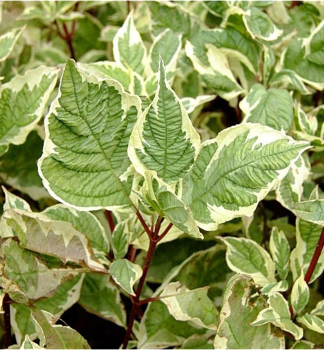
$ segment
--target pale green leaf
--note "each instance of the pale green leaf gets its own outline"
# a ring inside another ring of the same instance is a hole
[[[76,230],[82,233],[90,240],[91,246],[94,250],[95,254],[108,254],[109,250],[109,244],[107,236],[105,231],[99,220],[92,213],[83,211],[78,211],[73,208],[59,204],[47,208],[47,209],[41,213],[44,214],[51,219],[57,221],[62,221],[71,223]]]
[[[297,124],[301,131],[304,133],[314,136],[318,128],[318,121],[315,115],[310,114],[306,114],[301,107],[301,106],[298,105],[296,109]]]
[[[121,83],[126,90],[129,91],[131,83],[131,79],[130,72],[125,68],[119,64],[115,62],[103,61],[92,63],[89,64],[79,63],[76,65],[82,70],[89,74],[93,74],[99,77],[104,78],[109,78],[114,79]]]
[[[227,245],[226,259],[228,266],[234,271],[241,274],[245,274],[250,276],[254,279],[255,283],[263,287],[264,286],[275,281],[275,265],[270,256],[269,253],[254,241],[246,238],[224,237],[226,238],[219,238]]]
[[[324,86],[324,59],[324,51],[323,47],[324,39],[324,19],[312,32],[309,37],[302,39],[296,39],[292,41],[287,50],[284,57],[284,67],[295,71],[303,81],[318,90],[323,90]]]
[[[224,99],[229,100],[241,94],[243,90],[238,84],[232,72],[229,67],[228,59],[223,51],[215,46],[210,44],[206,44],[207,50],[207,62],[203,63],[195,54],[195,48],[188,40],[185,47],[187,55],[191,60],[195,68],[201,76],[206,85],[209,87]]]
[[[6,258],[4,265],[1,281],[2,287],[7,291],[17,291],[22,293],[29,299],[35,300],[53,294],[56,289],[64,282],[77,275],[79,271],[66,268],[57,268],[49,269],[40,258],[36,257],[33,253],[20,247],[15,241],[11,240],[8,244],[2,246],[1,255],[5,254]]]
[[[124,222],[119,222],[115,227],[112,237],[112,246],[114,255],[116,259],[122,259],[127,253],[129,245],[129,234],[126,223]]]
[[[191,113],[198,107],[202,105],[215,99],[216,97],[216,95],[200,95],[195,98],[189,97],[185,97],[181,99],[181,101],[187,112],[187,113]]]
[[[206,230],[216,230],[219,224],[244,215],[251,216],[255,210],[259,201],[263,199],[280,181],[288,172],[290,167],[298,158],[302,152],[308,148],[307,144],[303,142],[297,142],[282,133],[258,124],[246,123],[229,128],[220,132],[216,138],[203,143],[200,153],[194,165],[183,181],[183,201],[191,210],[198,225]]]
[[[317,200],[312,200],[295,203],[293,210],[296,216],[300,218],[301,219],[306,220],[324,227],[324,201],[323,199],[319,199]]]
[[[293,349],[314,349],[315,345],[314,343],[304,340],[299,340],[301,341],[296,341],[292,347],[290,348]]]
[[[320,316],[324,316],[324,299],[320,301],[319,301],[316,306],[311,312],[312,315]]]
[[[115,284],[112,283],[109,276],[105,275],[88,273],[84,279],[79,302],[87,311],[112,322],[122,327],[126,327],[126,315],[124,306],[121,300],[119,291]]]
[[[133,288],[134,284],[139,280],[142,275],[142,270],[140,266],[131,262],[126,259],[117,259],[111,264],[109,272],[112,277],[116,283],[122,287],[127,293],[131,295],[135,295]]]
[[[195,238],[203,238],[203,237],[198,228],[190,210],[182,201],[178,196],[176,196],[170,187],[151,172],[145,172],[145,181],[142,188],[143,196],[153,209],[163,217],[165,217],[180,230]]]
[[[274,282],[267,285],[262,288],[261,291],[263,294],[268,295],[272,294],[276,292],[284,292],[288,290],[289,288],[289,283],[285,280],[278,282]]]
[[[309,288],[307,284],[304,279],[304,274],[302,273],[298,279],[297,279],[293,285],[291,293],[291,304],[294,311],[297,314],[304,309],[307,304],[308,304],[310,295]]]
[[[92,75],[87,76],[76,68],[75,64],[72,60],[67,63],[61,82],[59,96],[52,104],[50,112],[46,119],[46,136],[43,155],[38,164],[39,170],[45,186],[54,197],[77,208],[92,210],[103,208],[112,209],[125,206],[130,204],[129,197],[131,189],[131,184],[126,175],[130,162],[127,156],[128,139],[140,107],[140,99],[125,93],[119,83],[111,79],[101,80]]]
[[[21,345],[20,349],[46,349],[40,346],[36,343],[31,340],[28,335],[26,335],[24,340],[22,344]]]
[[[301,271],[305,275],[307,271],[320,237],[322,229],[322,227],[314,223],[299,219],[297,219],[296,224],[296,246],[291,253],[290,264],[293,275],[294,281],[301,275]],[[322,273],[324,269],[324,255],[322,254],[319,258],[317,264],[310,280],[310,284],[319,277]]]
[[[21,34],[25,28],[25,27],[21,28],[15,28],[0,36],[0,62],[4,61],[9,56]]]
[[[320,318],[314,315],[307,313],[306,314],[300,317],[297,317],[297,321],[299,322],[311,330],[319,333],[324,334],[324,321]]]
[[[22,209],[27,211],[31,211],[30,205],[23,199],[17,196],[6,190],[6,188],[2,186],[2,189],[5,194],[5,202],[3,208],[4,211],[8,209]],[[1,237],[3,237],[2,234]]]
[[[291,167],[288,173],[285,177],[280,183],[276,190],[276,197],[277,201],[281,203],[284,207],[292,211],[295,205],[295,204],[301,200],[303,191],[303,184],[309,177],[311,173],[311,168],[307,156],[302,155]]]
[[[259,123],[273,128],[279,130],[283,130],[286,132],[290,129],[293,119],[293,101],[288,91],[271,88],[267,90],[265,87],[259,84],[254,84],[248,94],[240,103],[240,108],[245,116],[243,122],[248,122]]]
[[[297,90],[298,91],[302,94],[306,95],[311,93],[310,89],[306,86],[305,85],[302,78],[298,76],[298,74],[294,71],[290,69],[282,69],[275,73],[274,73],[269,82],[271,86],[283,89],[293,90]]]
[[[214,342],[215,349],[252,349],[256,348],[261,349],[285,349],[285,340],[283,336],[275,335],[269,324],[258,327],[254,327],[250,325],[255,319],[259,312],[265,307],[263,298],[259,298],[252,303],[250,299],[254,285],[253,281],[249,276],[234,275],[229,281],[224,293],[224,300],[222,309],[220,313],[220,322]]]
[[[283,231],[279,231],[277,227],[273,227],[271,232],[270,241],[270,250],[273,260],[275,263],[275,267],[278,274],[283,281],[287,276],[289,272],[289,268],[290,248],[287,238]]]
[[[129,67],[134,71],[142,75],[144,71],[144,66],[146,59],[146,49],[139,33],[134,25],[133,12],[131,12],[126,19],[122,27],[118,31],[115,36],[113,42],[113,50],[115,61],[120,64],[127,68]]]
[[[265,83],[267,83],[271,74],[274,64],[275,66],[276,59],[274,51],[270,48],[268,46],[264,45],[263,48],[263,70],[262,75],[264,84]]]
[[[290,313],[288,303],[280,293],[275,293],[270,296],[268,301],[269,307],[262,310],[259,314],[255,321],[250,324],[254,326],[259,326],[271,323],[275,326],[281,328],[282,330],[292,334],[297,341],[303,337],[303,329],[299,327],[292,322],[290,318]]]
[[[149,304],[142,319],[140,324],[137,348],[141,349],[145,348],[149,349],[164,348],[179,346],[187,339],[194,334],[202,334],[206,333],[206,329],[192,325],[188,322],[178,321],[172,316],[170,314],[166,306],[160,301],[155,301]]]
[[[38,199],[49,197],[49,195],[45,188],[43,187],[41,179],[38,173],[37,164],[37,160],[41,157],[43,146],[43,140],[38,135],[36,131],[32,131],[27,137],[26,142],[21,145],[10,145],[9,150],[0,159],[0,177],[4,180],[7,185],[9,185],[23,193],[27,194],[34,200],[40,200]]]
[[[214,349],[211,339],[205,339],[208,338],[203,336],[197,335],[193,335],[184,341],[180,349]]]
[[[21,345],[27,335],[34,340],[37,336],[34,322],[31,318],[31,310],[28,306],[24,304],[15,303],[10,306],[10,315],[11,325],[18,345]]]
[[[76,331],[69,327],[60,325],[55,325],[50,322],[47,318],[52,316],[52,315],[40,310],[35,308],[32,313],[32,317],[39,326],[45,339],[46,349],[90,349],[90,347],[86,340]]]
[[[151,47],[149,54],[149,66],[152,73],[157,73],[159,66],[159,57],[161,56],[164,62],[166,71],[175,70],[179,53],[181,48],[181,35],[176,34],[171,29],[167,29],[158,35],[154,40]]]
[[[65,263],[69,261],[78,264],[82,266],[86,266],[96,271],[107,272],[103,265],[98,262],[94,257],[93,251],[86,236],[74,228],[71,223],[62,221],[55,221],[43,214],[30,212],[19,209],[9,209],[5,211],[3,216],[8,226],[12,231],[12,235],[17,236],[21,246],[35,252],[57,257]]]
[[[41,119],[47,102],[50,95],[55,86],[58,73],[58,69],[41,66],[39,68],[27,71],[24,76],[17,75],[8,83],[1,86],[0,91],[0,146],[4,151],[8,148],[9,144],[13,144],[18,145],[24,143],[29,133]]]
[[[193,127],[186,111],[180,100],[174,93],[166,79],[166,75],[164,65],[161,58],[159,72],[159,82],[157,91],[153,101],[140,116],[135,126],[132,134],[130,138],[128,153],[131,160],[137,171],[144,176],[146,170],[154,170],[161,179],[168,183],[175,182],[186,175],[194,161],[200,146],[200,139],[198,134]]]
[[[217,318],[218,312],[214,305],[207,295],[208,287],[198,289],[190,290],[180,284],[180,282],[173,282],[166,286],[160,296],[163,303],[167,306],[170,313],[176,320],[183,321],[189,321],[202,327],[216,330]]]

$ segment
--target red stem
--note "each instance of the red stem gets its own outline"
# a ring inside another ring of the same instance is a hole
[[[105,210],[105,214],[108,222],[111,233],[112,235],[113,233],[113,232],[115,228],[115,224],[113,219],[112,212],[109,210]]]
[[[7,348],[13,344],[12,341],[11,330],[10,311],[10,306],[11,300],[8,294],[6,293],[3,300],[4,321],[4,336],[5,348]]]
[[[170,223],[169,224],[162,234],[159,236],[158,235],[157,242],[160,242],[168,232],[169,232],[173,225],[174,224]]]
[[[137,313],[140,306],[139,302],[141,294],[145,281],[151,263],[152,257],[153,257],[158,240],[157,240],[159,232],[163,219],[162,217],[158,217],[155,227],[154,233],[149,230],[150,243],[148,251],[144,261],[143,268],[143,272],[141,277],[136,291],[135,296],[132,300],[132,304],[133,303],[129,319],[128,325],[123,344],[123,349],[126,349],[129,341],[133,326],[134,321]],[[140,217],[139,218],[141,221]]]
[[[304,278],[305,281],[308,285],[315,269],[320,256],[323,249],[324,243],[324,227],[321,232],[321,234],[319,238],[318,243],[315,250],[309,266]]]
[[[144,219],[138,209],[136,209],[136,214],[140,221],[144,229],[148,235],[151,240],[151,238],[152,232],[147,225]]]

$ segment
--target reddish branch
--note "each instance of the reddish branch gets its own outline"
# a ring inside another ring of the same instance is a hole
[[[10,308],[11,300],[8,294],[6,293],[3,300],[4,324],[4,336],[5,348],[9,348],[12,344],[11,328],[10,313]]]
[[[109,210],[105,210],[105,214],[108,222],[111,233],[112,235],[113,233],[113,232],[115,228],[115,224],[113,219],[112,212]]]
[[[318,243],[315,250],[309,266],[304,278],[305,281],[308,285],[315,269],[320,256],[323,249],[324,243],[324,228],[323,228],[320,235]]]

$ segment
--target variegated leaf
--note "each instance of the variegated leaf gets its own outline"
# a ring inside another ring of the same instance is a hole
[[[222,309],[220,313],[220,322],[214,342],[215,349],[266,349],[270,348],[285,349],[285,340],[283,336],[274,334],[269,324],[256,327],[251,326],[251,322],[253,322],[260,311],[265,307],[263,298],[252,301],[251,296],[254,284],[250,277],[242,275],[234,275],[229,281],[224,292],[224,300]]]
[[[127,68],[130,68],[134,71],[140,74],[143,74],[145,65],[146,57],[146,49],[139,33],[134,25],[133,12],[131,12],[128,16],[123,25],[118,31],[115,36],[113,42],[113,50],[115,61],[120,64]]]
[[[219,238],[227,245],[226,259],[227,263],[231,270],[241,274],[245,274],[250,276],[254,279],[255,283],[263,287],[264,286],[275,281],[274,272],[275,274],[275,265],[267,251],[265,250],[253,240],[242,238],[226,237],[224,238]]]
[[[298,279],[297,279],[293,285],[291,293],[291,304],[294,311],[297,314],[304,309],[307,304],[308,304],[310,295],[309,288],[307,284],[304,279],[304,274],[302,273]]]
[[[238,84],[231,70],[230,70],[227,58],[223,51],[215,46],[210,44],[206,44],[207,50],[207,63],[202,62],[195,53],[195,49],[193,45],[188,41],[187,41],[185,49],[187,55],[191,60],[195,68],[201,76],[206,85],[211,88],[219,95],[224,99],[229,100],[241,94],[243,90]]]
[[[195,238],[203,238],[203,237],[198,228],[190,210],[177,195],[176,196],[170,187],[156,176],[153,172],[145,172],[145,181],[142,188],[143,196],[144,198],[156,212],[163,217],[165,217],[173,224],[182,231]]]
[[[202,105],[215,99],[216,97],[216,95],[200,95],[195,98],[187,97],[182,98],[181,101],[185,108],[187,112],[187,113],[191,113],[198,107]]]
[[[289,272],[289,268],[290,248],[289,243],[283,231],[279,231],[277,227],[273,227],[271,232],[270,243],[270,249],[273,260],[275,263],[275,268],[278,273],[279,277],[283,280],[286,278]]]
[[[324,225],[324,200],[322,199],[318,199],[316,200],[312,200],[295,203],[294,207],[293,205],[293,210],[296,216],[303,220],[306,220],[319,225],[323,227]]]
[[[151,170],[156,171],[157,175],[167,183],[173,183],[184,177],[192,165],[200,147],[200,139],[198,134],[193,127],[186,111],[180,100],[171,88],[167,80],[164,65],[162,59],[160,59],[159,72],[159,82],[157,91],[153,101],[140,116],[135,126],[129,142],[128,154],[136,170],[144,176],[146,170]]]
[[[278,282],[274,282],[269,284],[265,286],[261,289],[261,293],[265,294],[266,295],[270,295],[277,292],[284,292],[288,290],[289,288],[289,283],[285,280]]]
[[[55,221],[43,214],[30,212],[19,209],[7,209],[3,216],[13,235],[18,237],[21,246],[31,251],[56,257],[65,263],[69,261],[80,265],[89,267],[95,271],[107,272],[103,265],[98,262],[93,256],[93,251],[86,236],[75,229],[70,223],[62,221]]]
[[[293,119],[293,101],[288,91],[271,88],[267,90],[265,87],[260,84],[254,84],[248,94],[240,103],[240,108],[245,116],[243,122],[248,122],[259,123],[273,128],[279,130],[283,130],[286,132],[290,129]]]
[[[311,312],[312,315],[320,316],[324,316],[324,299],[322,300],[321,301],[317,303],[316,307]]]
[[[276,199],[286,208],[293,211],[295,204],[301,200],[303,191],[303,183],[308,179],[311,174],[311,169],[309,161],[307,155],[303,155],[292,165],[288,173],[284,179],[280,183],[276,190]]]
[[[90,347],[86,340],[76,331],[68,326],[56,325],[54,323],[51,314],[41,310],[34,308],[32,314],[32,316],[35,322],[39,327],[39,335],[42,344],[43,342],[47,349],[90,349]]]
[[[135,295],[133,288],[134,284],[139,280],[142,275],[142,270],[140,266],[131,262],[126,259],[117,259],[111,264],[109,272],[116,283],[122,287],[127,293],[131,295]]]
[[[42,116],[50,94],[54,88],[56,83],[58,73],[58,69],[41,66],[39,68],[27,71],[23,76],[16,76],[8,83],[1,86],[0,91],[0,156],[7,151],[9,144],[13,144],[18,145],[24,143],[28,135],[39,121]]]
[[[190,290],[180,284],[180,282],[173,282],[166,286],[160,296],[163,303],[167,306],[170,313],[176,320],[183,321],[189,321],[202,327],[217,330],[217,318],[218,312],[214,305],[207,295],[208,287],[198,289]]]
[[[122,327],[126,327],[126,315],[124,306],[121,300],[119,291],[116,285],[111,281],[110,276],[98,274],[88,273],[84,280],[81,292],[79,303],[83,307],[89,312],[112,322]]]
[[[20,349],[45,349],[45,348],[40,346],[36,343],[31,340],[28,335],[26,335],[24,340],[22,344],[21,345]]]
[[[298,317],[297,318],[298,323],[299,322],[311,330],[319,333],[324,334],[324,321],[320,318],[314,315],[307,313],[305,315]]]
[[[255,210],[259,201],[263,199],[280,181],[288,172],[292,164],[297,160],[301,153],[310,147],[304,142],[297,142],[282,133],[258,124],[246,123],[229,128],[220,132],[216,138],[203,143],[200,153],[194,165],[183,181],[183,201],[191,210],[199,226],[206,230],[216,230],[219,224],[240,216],[251,216]]]
[[[71,59],[67,64],[61,81],[59,95],[52,105],[46,120],[46,136],[43,155],[38,164],[40,174],[46,187],[52,196],[62,202],[84,210],[93,210],[101,208],[113,209],[130,205],[129,197],[131,189],[131,182],[128,178],[127,171],[131,165],[127,155],[128,139],[141,106],[139,98],[125,93],[121,85],[113,79],[99,79],[92,75],[88,76],[79,70]]]
[[[116,259],[122,259],[127,253],[129,245],[130,235],[129,231],[128,230],[128,226],[126,222],[119,222],[115,227],[112,238],[112,246],[114,255]]]
[[[0,62],[4,61],[9,56],[21,34],[25,28],[25,27],[21,28],[15,28],[0,36]]]
[[[322,229],[323,228],[315,223],[299,219],[296,219],[296,246],[291,253],[290,264],[293,275],[294,281],[301,275],[302,271],[305,275],[307,271],[320,237]],[[310,284],[319,277],[322,273],[324,269],[324,255],[322,254],[319,258],[317,264],[310,280]]]
[[[275,326],[293,335],[297,341],[303,337],[303,329],[299,327],[292,322],[290,313],[288,303],[280,293],[275,293],[270,296],[268,301],[269,307],[262,310],[259,314],[255,321],[250,324],[253,326],[260,326],[268,323],[272,323]]]

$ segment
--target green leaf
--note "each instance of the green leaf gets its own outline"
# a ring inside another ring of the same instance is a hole
[[[269,307],[262,310],[259,314],[255,321],[250,324],[254,326],[259,326],[271,323],[275,326],[293,335],[297,341],[303,337],[303,329],[299,327],[292,322],[290,318],[290,313],[288,303],[280,293],[275,293],[270,296],[268,301]]]
[[[303,81],[318,90],[323,90],[324,72],[324,66],[323,62],[324,52],[323,48],[324,32],[324,19],[312,32],[308,38],[302,39],[296,39],[292,41],[287,50],[284,57],[284,67],[295,71],[300,76]]]
[[[144,176],[146,170],[154,170],[161,179],[168,183],[175,182],[184,177],[192,165],[200,147],[200,139],[198,134],[193,127],[187,113],[180,100],[175,94],[167,82],[164,65],[161,58],[159,72],[159,82],[157,91],[153,101],[150,105],[140,116],[135,126],[132,134],[130,138],[128,153],[131,160],[137,171]]]
[[[323,216],[324,208],[324,201],[323,199],[319,199],[317,200],[312,200],[300,202],[295,204],[293,208],[295,215],[301,219],[309,221],[313,223],[315,223],[321,226],[324,226],[324,214]]]
[[[293,101],[288,91],[271,88],[267,90],[266,88],[259,84],[254,84],[248,94],[240,103],[240,108],[245,116],[243,121],[257,123],[271,127],[277,130],[283,130],[286,132],[290,129],[293,119]]]
[[[160,296],[163,303],[167,306],[170,313],[176,320],[183,321],[189,321],[202,327],[217,330],[216,323],[218,312],[214,305],[207,295],[208,287],[198,289],[190,290],[183,286],[177,281],[166,286]]]
[[[12,51],[14,47],[22,32],[24,31],[25,27],[20,27],[22,28],[15,28],[0,36],[0,62],[5,61]]]
[[[1,155],[5,152],[10,144],[20,145],[25,142],[27,136],[34,128],[41,118],[50,95],[55,86],[58,73],[58,69],[41,66],[36,69],[27,71],[24,76],[15,76],[10,82],[5,84],[0,87],[0,139]]]
[[[54,325],[48,318],[52,318],[52,315],[44,311],[35,308],[32,313],[32,317],[41,329],[42,335],[44,337],[47,350],[48,349],[90,349],[90,347],[86,340],[77,332],[71,328],[66,326],[58,325]]]
[[[170,29],[176,33],[182,33],[187,36],[190,32],[190,18],[188,14],[183,11],[177,4],[169,3],[161,3],[156,1],[152,1],[149,6],[151,21],[152,32],[155,37],[166,29]]]
[[[291,268],[293,275],[295,281],[301,274],[301,270],[305,276],[307,271],[320,237],[322,229],[322,227],[314,223],[299,219],[296,219],[296,245],[295,249],[291,252],[290,263]],[[311,278],[310,283],[317,279],[322,273],[324,269],[324,258],[323,253],[319,259]]]
[[[266,295],[270,295],[276,292],[284,292],[288,290],[289,288],[289,283],[285,280],[278,282],[274,282],[269,284],[265,286],[261,289],[261,293],[265,294]]]
[[[285,340],[283,336],[275,335],[269,325],[265,325],[258,327],[253,327],[249,324],[256,319],[257,314],[264,308],[264,301],[261,297],[252,302],[251,296],[254,285],[252,280],[249,276],[234,275],[229,281],[224,293],[224,300],[222,309],[220,313],[220,324],[218,328],[214,343],[215,349],[252,349],[256,348],[263,349],[280,349],[285,348]]]
[[[181,47],[181,35],[178,35],[171,30],[167,29],[160,33],[154,40],[151,47],[149,54],[149,62],[152,73],[157,73],[159,66],[159,57],[161,56],[164,62],[166,71],[171,71],[175,69],[177,64],[177,60]]]
[[[130,162],[127,156],[128,141],[137,113],[140,109],[140,99],[125,93],[119,83],[112,79],[98,80],[93,75],[87,76],[76,68],[75,64],[71,59],[67,64],[61,81],[59,97],[52,103],[50,112],[46,119],[46,136],[43,155],[38,164],[40,174],[46,187],[52,196],[77,208],[92,210],[103,208],[112,209],[129,205],[129,197],[131,189],[131,184],[126,175]]]
[[[131,82],[130,72],[125,68],[116,62],[102,61],[88,64],[80,63],[77,64],[79,68],[89,74],[93,74],[100,77],[105,78],[109,78],[114,79],[121,83],[125,90],[129,91]]]
[[[294,312],[298,314],[300,312],[305,308],[309,301],[310,294],[308,285],[307,284],[304,279],[304,274],[302,273],[298,279],[297,279],[293,285],[291,293],[291,304],[294,311]]]
[[[301,341],[296,341],[292,347],[290,348],[293,349],[314,349],[315,346],[316,345],[311,342],[303,340],[299,340]]]
[[[175,320],[173,316],[171,316],[166,306],[160,301],[155,301],[149,304],[141,321],[139,331],[138,343],[137,348],[165,348],[169,347],[180,346],[186,339],[195,334],[205,334],[206,329],[191,325],[187,322],[179,321]]]
[[[320,318],[314,315],[312,315],[308,313],[306,313],[306,314],[300,317],[297,317],[297,321],[299,322],[311,330],[319,333],[324,334],[324,321]]]
[[[69,261],[78,264],[82,266],[86,266],[96,271],[108,272],[93,256],[93,251],[86,236],[75,229],[70,223],[62,221],[55,221],[43,214],[30,212],[18,209],[10,209],[5,211],[3,216],[11,230],[13,236],[17,236],[21,246],[35,252],[52,256],[57,257],[65,263]]]
[[[99,220],[95,217],[92,213],[83,211],[78,211],[70,207],[59,204],[54,206],[49,207],[44,211],[42,213],[51,219],[57,221],[62,221],[71,223],[76,230],[82,233],[90,240],[91,246],[94,250],[95,254],[103,255],[108,254],[109,250],[109,244],[107,236],[105,231]]]
[[[281,203],[284,207],[292,211],[295,205],[295,204],[301,200],[303,191],[303,184],[309,177],[311,173],[309,161],[306,155],[304,156],[302,155],[291,167],[288,173],[284,179],[280,183],[276,190],[276,197],[277,201]]]
[[[322,300],[321,301],[317,303],[316,307],[311,312],[311,314],[318,316],[324,316],[324,299]]]
[[[29,195],[32,199],[37,200],[50,196],[44,188],[40,177],[37,170],[37,161],[40,157],[42,153],[43,141],[38,135],[36,131],[32,131],[28,136],[25,143],[22,145],[11,145],[7,153],[4,154],[0,159],[0,177],[9,185],[20,191]]]
[[[112,237],[112,246],[115,258],[118,259],[122,259],[127,253],[129,245],[129,233],[127,227],[126,222],[119,222],[115,227]]]
[[[30,340],[30,339],[27,334],[22,344],[21,345],[20,349],[46,349],[40,346],[36,343]]]
[[[212,101],[216,98],[216,95],[200,95],[195,98],[189,97],[185,97],[181,99],[181,101],[186,110],[188,114],[193,112],[196,108],[204,104],[205,103]]]
[[[127,293],[131,295],[135,295],[133,288],[134,284],[139,280],[142,275],[142,270],[140,266],[131,262],[126,259],[117,259],[111,264],[109,272],[112,277],[116,283],[122,287]]]
[[[62,283],[78,274],[78,272],[68,268],[50,269],[44,264],[44,262],[28,250],[21,248],[15,241],[11,240],[9,243],[1,247],[1,255],[5,254],[6,258],[1,279],[1,285],[7,292],[16,291],[23,293],[28,299],[36,300],[43,297],[51,295]]]
[[[142,188],[143,196],[156,212],[163,217],[167,218],[169,221],[182,231],[195,238],[199,238],[203,239],[203,236],[200,232],[189,208],[188,209],[178,196],[176,196],[170,187],[151,172],[145,172],[145,180]]]
[[[255,283],[263,287],[264,286],[275,281],[274,273],[275,271],[275,265],[267,251],[266,251],[254,241],[249,239],[243,238],[225,237],[227,238],[220,238],[227,246],[226,261],[229,267],[235,272],[248,275],[254,279]]]
[[[18,345],[21,345],[26,337],[27,336],[31,337],[34,340],[37,336],[34,322],[31,318],[31,310],[28,306],[24,304],[15,303],[10,306],[11,320],[11,325]]]
[[[199,58],[199,57],[195,55],[195,48],[188,40],[185,47],[187,55],[191,60],[195,68],[201,76],[206,85],[209,87],[224,99],[229,100],[241,94],[243,90],[238,84],[232,72],[229,67],[229,63],[225,54],[222,50],[211,44],[206,44],[207,52],[207,61],[205,65]]]
[[[87,273],[83,283],[79,304],[89,312],[112,322],[122,327],[126,327],[126,314],[124,306],[121,300],[119,291],[115,284],[112,283],[109,276],[96,274]]]
[[[282,69],[275,73],[274,73],[269,82],[271,86],[283,89],[293,90],[297,90],[298,91],[302,94],[304,95],[311,94],[311,93],[310,89],[306,87],[303,81],[297,74],[297,73],[292,70],[288,69]]]
[[[6,190],[6,188],[2,186],[2,189],[5,194],[5,202],[3,207],[4,211],[8,209],[22,209],[27,211],[31,211],[30,205],[26,201],[19,197],[13,194]],[[5,237],[2,235],[1,233],[1,237]]]
[[[113,42],[113,48],[114,58],[117,63],[127,68],[129,67],[134,71],[142,75],[144,71],[144,66],[146,59],[146,49],[139,33],[134,25],[133,12],[131,12],[126,19],[122,27],[118,31],[115,36]]]
[[[275,267],[278,274],[283,281],[287,276],[289,272],[289,268],[290,248],[289,243],[283,231],[279,231],[277,227],[273,227],[271,232],[270,243],[270,249],[273,260],[275,263]]]
[[[216,230],[219,224],[244,215],[251,216],[255,210],[259,201],[263,199],[279,182],[288,172],[290,167],[298,158],[303,151],[309,147],[303,142],[297,142],[282,133],[258,124],[247,123],[235,126],[220,132],[216,138],[203,143],[198,158],[183,182],[183,201],[191,210],[198,225],[206,230]]]

